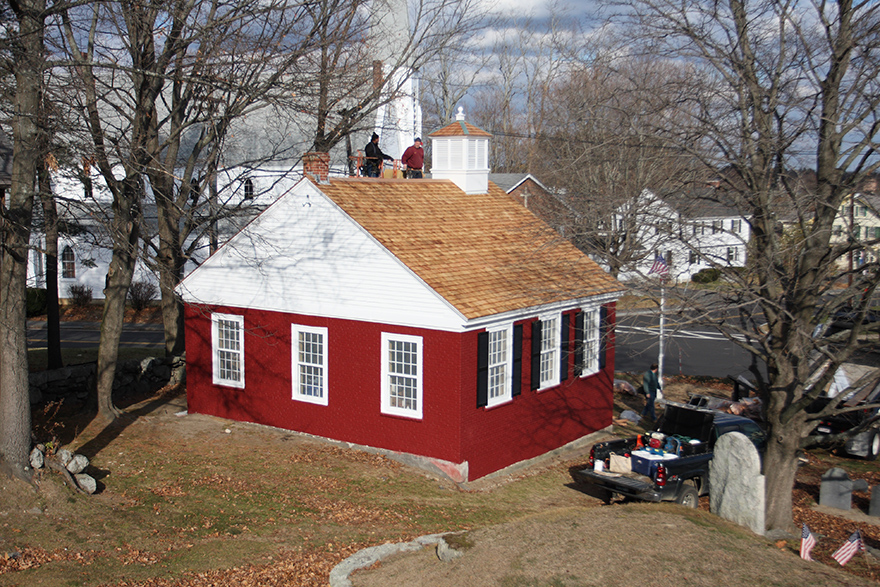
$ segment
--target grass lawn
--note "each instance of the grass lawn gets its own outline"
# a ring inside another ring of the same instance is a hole
[[[91,458],[90,473],[99,481],[99,492],[91,496],[72,493],[54,472],[37,475],[38,492],[20,482],[0,478],[0,586],[237,586],[244,585],[325,586],[331,567],[361,548],[439,532],[468,531],[476,551],[498,559],[511,553],[503,572],[514,574],[495,585],[704,585],[719,578],[714,565],[734,570],[730,585],[865,585],[880,578],[874,557],[859,555],[841,571],[829,557],[853,526],[845,520],[825,531],[814,554],[822,562],[807,563],[797,557],[798,539],[774,544],[703,511],[683,510],[673,505],[615,503],[607,507],[573,487],[570,470],[585,466],[585,453],[554,457],[511,476],[475,482],[463,489],[383,456],[339,446],[287,431],[188,413],[182,388],[169,388],[124,407],[126,414],[110,427],[67,406],[34,415],[39,441],[56,435],[61,443]],[[818,491],[818,474],[833,463],[818,461],[799,489],[799,506],[807,512]],[[608,565],[628,562],[627,543],[643,546],[638,565],[629,565],[626,577],[608,575]],[[602,553],[602,561],[584,571],[578,549]],[[870,545],[879,546],[880,532],[864,531]],[[475,561],[475,573],[485,575],[490,562]],[[541,581],[529,574],[536,568],[547,569]],[[578,581],[563,573],[563,564],[577,572]],[[588,580],[593,575],[603,577],[601,584]],[[602,544],[616,544],[611,551],[602,550]],[[820,521],[809,522],[815,532]]]

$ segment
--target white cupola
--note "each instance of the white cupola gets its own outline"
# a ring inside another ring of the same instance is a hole
[[[489,168],[488,163],[488,150],[491,134],[466,122],[463,110],[460,106],[456,117],[456,121],[428,135],[432,142],[432,159],[431,178],[436,179],[450,179],[466,193],[470,194],[487,193]]]

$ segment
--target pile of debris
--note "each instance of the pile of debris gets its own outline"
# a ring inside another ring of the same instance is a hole
[[[83,472],[90,464],[89,459],[83,455],[74,453],[62,447],[56,450],[50,442],[48,445],[38,444],[32,450],[29,458],[31,467],[36,471],[50,469],[61,474],[67,484],[75,491],[86,494],[94,494],[97,489],[97,482],[93,477]]]

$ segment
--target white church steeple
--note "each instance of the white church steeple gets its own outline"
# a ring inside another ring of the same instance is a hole
[[[422,114],[419,102],[419,83],[415,73],[404,60],[411,52],[412,35],[409,27],[408,6],[406,0],[374,0],[372,6],[370,43],[375,67],[381,67],[381,77],[385,82],[384,92],[380,100],[385,103],[377,110],[374,131],[381,137],[380,144],[382,151],[398,160],[404,152],[413,142],[414,138],[422,136]]]

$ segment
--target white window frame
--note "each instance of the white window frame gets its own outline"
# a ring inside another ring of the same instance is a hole
[[[292,399],[323,406],[328,406],[328,359],[328,329],[324,327],[317,327],[292,324],[291,329],[292,379]],[[321,348],[318,362],[303,360],[300,345],[300,334],[320,335],[321,339],[320,344]],[[320,395],[312,395],[303,392],[303,387],[301,376],[303,369],[318,369],[319,373],[316,377],[320,391]]]
[[[245,366],[244,343],[244,316],[214,313],[211,315],[213,379],[213,384],[241,389],[245,388]],[[236,323],[239,335],[237,349],[220,349],[220,327],[221,321]],[[221,367],[221,352],[229,353],[233,356],[238,358],[238,379],[230,378],[225,376]]]
[[[60,256],[59,254],[61,269],[60,273],[62,279],[76,279],[76,253],[71,245],[67,245],[63,247]]]
[[[381,336],[381,412],[386,414],[418,419],[422,419],[424,403],[423,382],[424,365],[423,360],[423,337],[383,332]],[[389,345],[393,342],[412,343],[416,345],[415,351],[416,355],[416,374],[396,374],[391,372],[391,359]],[[405,377],[414,380],[415,386],[415,397],[414,407],[398,406],[392,406],[392,396],[393,386],[391,380],[393,376]]]
[[[601,330],[600,325],[600,307],[589,307],[587,308],[581,308],[584,318],[584,330],[582,334],[583,354],[583,363],[580,367],[581,371],[580,377],[585,377],[593,375],[599,372],[599,354],[601,347],[600,334]]]
[[[505,325],[486,329],[489,337],[488,368],[488,394],[487,407],[493,407],[511,401],[513,385],[512,377],[513,367],[513,322]],[[504,339],[501,343],[503,348],[494,346],[498,337],[503,335]],[[500,377],[500,384],[492,384]]]
[[[540,382],[538,391],[559,385],[560,381],[560,374],[561,324],[561,313],[539,315],[541,326],[541,348],[539,364],[540,374]],[[547,337],[548,331],[551,337],[549,341]]]

